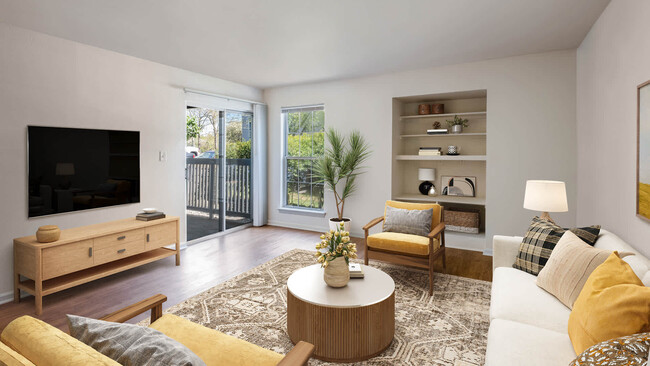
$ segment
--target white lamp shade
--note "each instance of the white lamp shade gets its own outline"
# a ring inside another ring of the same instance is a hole
[[[434,181],[435,179],[435,169],[433,168],[419,168],[418,171],[418,179],[421,181]]]
[[[57,163],[56,166],[56,172],[55,174],[59,176],[67,176],[74,175],[75,173],[74,164],[72,163]]]
[[[526,188],[524,200],[524,208],[531,210],[546,212],[564,212],[568,211],[568,207],[565,183],[560,181],[532,180],[528,180],[526,183]]]

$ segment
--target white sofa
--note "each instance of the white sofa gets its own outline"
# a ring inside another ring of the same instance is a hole
[[[553,296],[536,285],[536,277],[523,271],[512,268],[523,238],[512,236],[493,236],[493,281],[491,294],[490,323],[485,365],[490,366],[518,365],[535,366],[567,365],[576,357],[568,333],[568,322],[570,310]],[[631,252],[636,255],[624,258],[642,280],[646,286],[650,286],[650,261],[614,234],[602,229],[594,247],[625,252]]]

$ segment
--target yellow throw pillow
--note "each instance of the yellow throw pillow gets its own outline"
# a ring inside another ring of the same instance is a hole
[[[650,331],[650,288],[643,286],[642,282],[634,273],[630,266],[619,257],[618,252],[613,252],[606,261],[595,269],[587,280],[575,303],[569,318],[568,331],[576,354],[580,354],[588,348],[598,343],[615,338]]]

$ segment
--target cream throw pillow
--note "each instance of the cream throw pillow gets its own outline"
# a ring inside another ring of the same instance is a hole
[[[611,250],[597,249],[587,244],[576,235],[570,231],[566,231],[562,236],[551,253],[547,263],[539,273],[537,280],[537,285],[559,299],[563,304],[572,309],[573,305],[589,276],[595,269],[607,259],[612,252]]]

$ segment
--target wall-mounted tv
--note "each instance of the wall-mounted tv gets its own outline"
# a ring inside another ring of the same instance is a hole
[[[140,202],[140,133],[136,131],[126,131],[28,126],[28,217],[33,217],[110,206]]]

